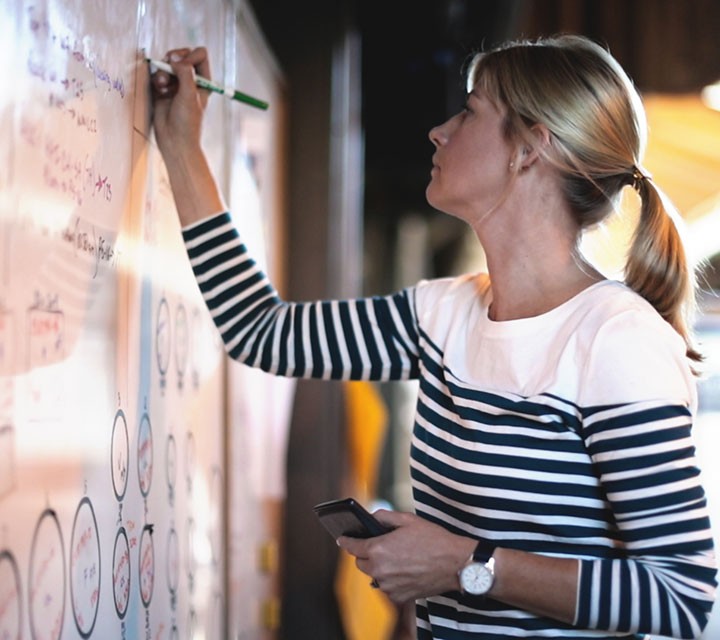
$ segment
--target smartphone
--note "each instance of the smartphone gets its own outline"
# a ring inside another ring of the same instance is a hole
[[[360,538],[368,538],[388,533],[391,529],[381,523],[359,503],[352,498],[346,498],[321,503],[312,507],[322,524],[334,539],[344,536]]]

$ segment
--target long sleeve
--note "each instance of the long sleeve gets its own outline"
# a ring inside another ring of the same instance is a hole
[[[706,624],[715,598],[716,570],[710,522],[692,437],[694,383],[687,372],[683,345],[631,320],[631,314],[619,314],[606,325],[596,342],[588,367],[589,395],[618,399],[614,405],[589,403],[582,408],[583,439],[602,485],[610,513],[614,544],[602,558],[581,560],[577,621],[577,626],[621,632],[648,633],[681,638],[698,638]]]
[[[681,638],[697,638],[705,626],[714,600],[715,565],[705,498],[694,459],[694,448],[690,439],[691,415],[686,407],[658,402],[645,402],[585,410],[584,427],[588,448],[602,479],[617,529],[618,556],[581,561],[577,626],[615,631],[651,633]]]
[[[371,380],[383,381],[416,378],[418,374],[418,340],[413,301],[413,290],[409,289],[391,296],[352,300],[291,303],[282,301],[266,276],[248,254],[229,215],[224,213],[183,229],[183,235],[193,270],[203,296],[230,356],[239,361],[277,375],[304,378]]]

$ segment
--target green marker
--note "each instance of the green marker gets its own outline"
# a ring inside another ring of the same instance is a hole
[[[268,102],[263,101],[231,88],[219,85],[201,76],[196,76],[195,81],[197,86],[204,89],[223,95],[231,99],[239,101],[259,109],[267,110],[269,106]],[[156,70],[160,70],[172,75],[175,75],[171,65],[165,62],[147,58],[146,60],[151,67],[151,73],[153,73],[153,66]]]

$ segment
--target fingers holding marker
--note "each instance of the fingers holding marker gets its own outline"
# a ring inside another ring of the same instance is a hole
[[[187,99],[198,99],[203,109],[208,102],[209,92],[196,80],[203,74],[209,74],[210,68],[206,47],[199,47],[194,49],[184,48],[173,49],[168,51],[163,58],[162,62],[149,61],[154,65],[152,77],[153,88],[158,98],[171,98],[180,93]]]
[[[152,90],[157,98],[169,98],[174,96],[177,91],[178,85],[177,79],[174,75],[159,69],[151,69],[151,75],[150,77]]]
[[[197,90],[194,63],[198,61],[196,57],[206,55],[202,52],[195,53],[193,58],[193,50],[182,48],[169,50],[161,61],[147,58],[151,73],[151,84],[154,101],[153,122],[159,147],[165,156],[165,151],[186,148],[196,149],[199,141],[203,115],[208,98],[208,92]]]
[[[198,97],[203,108],[205,108],[209,99],[210,94],[210,90],[201,83],[197,82],[197,76],[209,81],[211,80],[209,59],[206,47],[198,47],[194,49],[184,49],[180,52],[170,52],[171,65],[173,62],[173,58],[179,58],[177,61],[187,74],[185,77],[181,78],[181,86],[187,87],[187,90],[195,93]],[[179,69],[177,73],[182,73]],[[185,79],[184,86],[182,84]]]
[[[190,65],[198,75],[210,80],[212,79],[208,53],[206,47],[197,47],[193,49],[184,48],[172,50],[168,52],[168,60],[171,64],[175,62],[182,62],[183,64]]]
[[[193,49],[177,49],[169,51],[162,61],[146,58],[153,72],[153,85],[154,95],[159,98],[174,97],[178,92],[184,97],[182,101],[197,100],[204,109],[211,92],[217,93],[259,109],[266,110],[270,106],[267,102],[259,99],[227,86],[214,82],[209,78],[210,72],[210,66],[206,48],[200,47]]]

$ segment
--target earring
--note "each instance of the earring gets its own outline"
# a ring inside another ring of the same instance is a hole
[[[513,170],[515,165],[514,161],[511,161],[509,164],[509,169]]]

